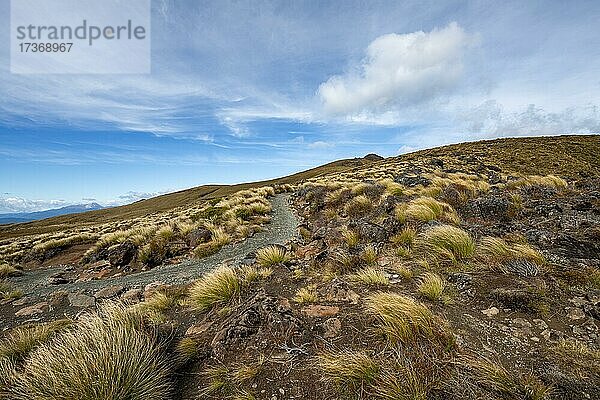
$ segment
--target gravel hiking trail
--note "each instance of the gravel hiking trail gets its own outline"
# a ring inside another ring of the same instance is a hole
[[[26,295],[45,296],[58,290],[65,290],[71,292],[83,292],[91,294],[102,288],[116,285],[120,285],[126,288],[141,288],[150,283],[158,281],[167,284],[178,284],[187,283],[214,269],[222,264],[237,265],[249,254],[261,248],[271,244],[284,244],[296,236],[298,221],[289,204],[289,194],[278,194],[271,199],[272,209],[270,223],[264,226],[265,230],[257,233],[241,242],[224,246],[218,253],[201,259],[190,259],[178,264],[164,265],[156,267],[150,270],[123,276],[106,278],[101,280],[82,281],[58,285],[49,285],[48,280],[51,275],[63,271],[63,267],[52,267],[30,271],[22,276],[11,279]]]

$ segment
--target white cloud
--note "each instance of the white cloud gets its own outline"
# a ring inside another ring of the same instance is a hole
[[[323,141],[314,141],[316,142],[309,143],[307,147],[311,149],[324,149],[333,147],[334,145],[335,144]]]
[[[463,122],[470,133],[481,133],[491,137],[504,136],[578,134],[600,133],[600,108],[595,105],[568,108],[557,112],[548,112],[532,103],[520,111],[506,111],[503,106],[494,100],[489,100],[465,113]]]
[[[359,113],[365,110],[387,110],[393,105],[404,106],[433,99],[456,86],[462,75],[462,55],[471,39],[456,23],[451,23],[447,27],[427,32],[420,31],[406,34],[389,34],[378,37],[368,46],[365,57],[361,64],[345,75],[335,75],[320,85],[318,92],[326,112],[337,114],[350,114]]]
[[[20,197],[12,197],[0,197],[0,213],[11,213],[30,212],[39,211],[66,206],[68,203],[63,200],[41,200],[27,199]]]

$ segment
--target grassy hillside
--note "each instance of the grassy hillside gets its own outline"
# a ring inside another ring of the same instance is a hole
[[[366,158],[357,158],[337,161],[281,178],[257,182],[228,185],[205,185],[138,201],[132,204],[83,213],[61,216],[33,222],[0,226],[0,240],[27,235],[55,232],[76,226],[80,227],[135,218],[143,217],[153,213],[162,212],[185,206],[200,201],[204,201],[228,196],[238,191],[253,188],[269,185],[295,184],[306,179],[347,170],[374,162]]]
[[[107,398],[266,400],[287,398],[324,400],[337,399],[407,400],[412,399],[567,400],[596,399],[600,389],[600,168],[598,136],[566,136],[560,137],[507,139],[452,145],[385,159],[374,156],[338,162],[281,179],[244,185],[199,187],[99,213],[71,217],[72,226],[57,219],[39,222],[36,229],[66,229],[49,235],[36,235],[0,241],[0,306],[0,357],[0,399]]]

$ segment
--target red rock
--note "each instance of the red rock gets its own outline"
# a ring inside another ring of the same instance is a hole
[[[15,316],[27,316],[44,313],[44,312],[48,311],[50,305],[46,302],[41,302],[34,305],[22,308],[15,313]]]
[[[315,305],[311,305],[302,309],[302,312],[311,317],[323,317],[336,315],[339,311],[339,307],[335,306]]]

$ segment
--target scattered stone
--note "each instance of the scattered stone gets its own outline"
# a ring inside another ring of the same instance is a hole
[[[335,306],[315,305],[311,305],[302,309],[302,312],[311,317],[324,317],[336,315],[339,311],[339,307]]]
[[[26,296],[19,299],[13,301],[12,304],[14,306],[21,306],[26,304],[30,302],[31,300],[31,298],[27,296]]]
[[[70,305],[74,307],[84,308],[95,307],[95,298],[91,296],[86,295],[82,293],[69,293],[68,298]]]
[[[197,325],[193,325],[188,328],[185,333],[185,336],[196,336],[201,334],[205,332],[209,329],[212,324],[211,322],[206,322]]]
[[[109,269],[103,269],[94,276],[93,279],[100,280],[105,278],[109,276],[111,272],[111,270]]]
[[[512,320],[512,324],[518,327],[523,328],[531,328],[532,326],[532,324],[530,322],[523,318],[516,318]]]
[[[323,324],[324,331],[323,337],[327,339],[332,338],[338,336],[340,330],[342,325],[340,320],[338,319],[340,318],[328,318]]]
[[[95,270],[100,270],[111,265],[110,264],[107,260],[100,260],[89,265],[89,268]]]
[[[137,247],[132,243],[128,241],[124,241],[126,242],[116,244],[112,246],[107,249],[107,257],[111,266],[115,267],[119,267],[127,265],[131,262],[137,253]]]
[[[540,335],[546,340],[550,340],[551,334],[551,333],[550,329],[546,329],[542,331]]]
[[[538,329],[542,330],[546,330],[548,329],[548,325],[547,324],[544,320],[540,319],[533,319],[533,322]]]
[[[568,307],[564,309],[567,311],[567,317],[572,320],[579,320],[585,318],[585,314],[583,310],[580,308],[574,307],[572,308]]]
[[[123,293],[121,297],[123,301],[124,301],[131,304],[135,304],[141,301],[142,294],[142,290],[138,288],[133,288]]]
[[[35,304],[21,309],[16,312],[15,311],[15,316],[28,316],[37,314],[41,314],[49,310],[49,304],[46,302],[41,302],[36,304]]]
[[[481,312],[488,317],[491,317],[496,315],[499,313],[499,309],[495,307],[491,307],[491,308],[483,310]]]
[[[151,297],[155,293],[166,286],[164,282],[158,281],[156,281],[149,284],[144,287],[144,298],[147,299]]]
[[[535,342],[539,342],[541,340],[537,337],[531,337],[531,340]]]
[[[68,292],[64,290],[60,290],[60,291],[53,292],[49,297],[49,301],[52,306],[57,306],[66,305],[69,303],[68,298]]]
[[[48,278],[48,283],[51,285],[56,285],[65,284],[69,283],[69,280],[65,278],[63,274],[61,273],[57,273],[52,275]]]
[[[115,297],[122,293],[124,291],[124,287],[120,285],[115,285],[113,286],[106,287],[102,289],[101,289],[94,294],[95,299],[106,299]]]
[[[205,243],[211,240],[212,234],[210,230],[205,227],[201,226],[201,227],[196,228],[189,233],[186,238],[189,243],[191,247],[195,247],[200,244]]]

